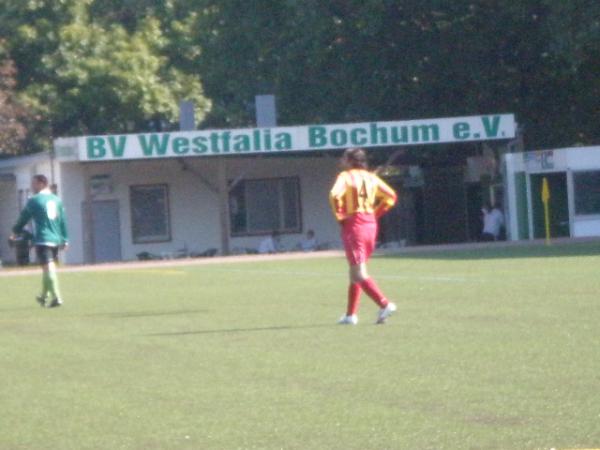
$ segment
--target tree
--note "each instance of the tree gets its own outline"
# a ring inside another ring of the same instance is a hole
[[[89,0],[80,1],[68,0],[57,2],[46,0],[25,3],[18,0],[7,0],[8,5],[0,19],[0,23],[19,65],[19,93],[24,103],[42,118],[37,124],[36,131],[42,146],[49,146],[49,138],[64,135],[131,132],[160,127],[171,127],[178,117],[178,105],[181,100],[193,100],[197,107],[197,117],[201,120],[210,107],[210,101],[204,96],[201,80],[197,74],[182,70],[170,61],[166,49],[171,44],[162,23],[151,15],[141,15],[134,21],[128,20],[126,14],[121,22],[115,19],[119,17],[117,9],[109,9],[102,15],[97,13],[98,5],[111,3]]]
[[[498,112],[515,112],[519,121],[525,124],[529,147],[568,145],[577,142],[592,142],[600,137],[598,113],[592,104],[598,93],[597,58],[600,46],[597,2],[582,0],[563,2],[556,0],[427,1],[407,0],[333,0],[327,3],[314,0],[276,2],[235,0],[197,1],[199,11],[196,39],[203,51],[196,63],[197,70],[202,73],[207,94],[215,102],[208,121],[219,126],[251,124],[253,120],[252,102],[254,95],[266,89],[277,94],[279,116],[282,123],[413,118]]]
[[[113,25],[107,28],[85,22],[71,24],[60,29],[60,45],[56,52],[46,57],[46,66],[56,74],[51,82],[32,84],[25,92],[30,100],[38,102],[38,109],[44,109],[46,105],[53,105],[44,112],[52,119],[55,134],[121,132],[148,129],[150,121],[175,121],[178,116],[178,102],[183,99],[195,101],[201,118],[211,104],[203,96],[201,84],[197,76],[185,74],[168,64],[168,58],[161,53],[164,38],[156,20],[146,18],[131,35],[121,25]]]
[[[25,123],[27,116],[24,109],[16,100],[14,90],[16,83],[15,77],[16,71],[13,61],[4,54],[1,50],[1,46],[2,42],[0,42],[0,154],[17,154],[23,152],[23,143],[26,137],[27,129]]]
[[[22,101],[40,116],[34,131],[36,136],[145,130],[157,123],[175,121],[178,101],[186,97],[196,101],[204,126],[247,126],[254,123],[254,95],[267,92],[277,94],[279,119],[282,124],[403,119],[512,111],[525,126],[528,147],[535,148],[594,142],[600,139],[600,116],[594,101],[600,93],[600,79],[597,75],[600,50],[600,3],[587,0],[453,0],[328,0],[250,0],[4,0],[0,15],[0,36],[4,36],[17,67],[17,91]]]

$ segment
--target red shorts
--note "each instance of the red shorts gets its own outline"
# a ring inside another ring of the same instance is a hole
[[[375,248],[378,229],[378,224],[376,218],[371,214],[363,214],[359,213],[352,216],[344,221],[342,225],[342,237],[347,259],[350,265],[356,265],[367,262]]]

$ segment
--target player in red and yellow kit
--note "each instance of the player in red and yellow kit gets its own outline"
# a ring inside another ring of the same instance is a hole
[[[339,324],[354,324],[358,323],[357,312],[361,294],[363,290],[369,295],[380,308],[376,323],[382,324],[396,309],[396,305],[388,301],[373,279],[368,276],[366,264],[375,247],[378,228],[377,219],[387,212],[395,205],[397,199],[396,192],[376,175],[368,170],[367,158],[364,150],[359,148],[346,150],[342,159],[343,171],[339,174],[330,194],[330,201],[336,220],[341,224],[341,235],[350,269],[350,282],[346,314],[340,319]]]

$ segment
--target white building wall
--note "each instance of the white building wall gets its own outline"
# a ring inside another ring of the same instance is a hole
[[[67,221],[67,228],[69,236],[69,249],[63,255],[63,259],[67,264],[84,263],[83,229],[82,206],[85,199],[85,167],[78,163],[61,163],[60,168],[58,182],[58,195],[62,199]]]
[[[564,159],[566,159],[566,168],[574,171],[583,170],[600,170],[600,146],[598,147],[586,147],[565,149],[557,151],[564,154]]]
[[[585,148],[576,148],[564,150],[566,162],[569,171],[573,172],[595,170],[600,170],[600,147],[587,147]],[[573,212],[571,222],[572,226],[571,233],[572,237],[583,237],[600,236],[600,215],[578,215]],[[574,185],[570,186],[570,195],[574,195]],[[574,204],[574,199],[571,200]],[[573,183],[571,178],[571,184]]]
[[[17,194],[15,181],[0,181],[0,261],[7,262],[14,262],[15,258],[15,252],[8,246],[8,238],[11,233],[11,229],[15,222],[18,214],[17,207]]]
[[[71,243],[71,247],[65,256],[69,264],[83,263],[85,242],[82,206],[86,197],[86,183],[93,175],[110,175],[113,187],[113,193],[99,196],[93,200],[118,200],[120,208],[122,256],[123,260],[134,260],[138,253],[146,251],[155,254],[172,253],[185,247],[190,251],[200,252],[210,248],[221,248],[218,195],[210,186],[217,186],[218,159],[213,158],[186,158],[185,162],[186,170],[178,160],[169,159],[146,161],[127,161],[100,163],[61,163],[59,191],[66,208]],[[302,225],[302,233],[281,236],[284,248],[293,249],[308,229],[315,230],[318,240],[340,246],[338,226],[333,219],[328,202],[328,193],[337,172],[337,159],[330,157],[227,158],[227,176],[230,181],[241,177],[245,179],[295,176],[300,178]],[[139,184],[167,184],[169,188],[170,215],[172,240],[168,242],[135,244],[132,238],[129,193],[130,186]],[[264,236],[232,237],[230,248],[257,248]]]
[[[572,173],[580,171],[600,171],[600,146],[593,147],[577,147],[542,151],[510,154],[505,155],[508,178],[507,187],[509,194],[509,205],[511,216],[516,215],[514,189],[511,190],[511,185],[515,172],[525,172],[528,177],[532,174],[559,172],[567,172],[569,175],[567,179],[568,184],[569,200],[572,205],[574,201],[574,193]],[[578,215],[570,208],[571,237],[581,237],[600,236],[600,215]],[[543,167],[539,159],[530,156],[545,154],[552,152],[552,162],[550,166]],[[510,224],[512,237],[517,235],[517,227],[516,222]],[[530,223],[531,221],[531,210],[530,212]]]
[[[27,201],[28,197],[32,195],[31,189],[31,180],[33,175],[40,174],[47,176],[50,181],[53,181],[52,174],[56,172],[52,168],[50,158],[47,153],[26,156],[13,158],[1,161],[0,168],[0,174],[7,175],[14,178],[11,182],[7,180],[0,182],[0,258],[3,262],[7,262],[11,263],[15,261],[15,250],[8,246],[7,239],[10,235],[13,227],[20,213],[19,206],[24,206]],[[22,204],[18,205],[20,196]],[[55,169],[59,164],[54,164]]]

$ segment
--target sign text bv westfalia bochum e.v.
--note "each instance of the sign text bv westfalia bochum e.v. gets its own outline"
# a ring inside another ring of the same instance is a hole
[[[196,156],[240,155],[331,150],[357,146],[366,148],[377,147],[469,142],[490,140],[511,139],[515,137],[516,125],[513,114],[495,114],[489,115],[418,120],[319,125],[264,128],[209,130],[97,136],[87,136],[56,140],[55,147],[57,155],[77,157],[83,161],[98,161],[144,159]]]

